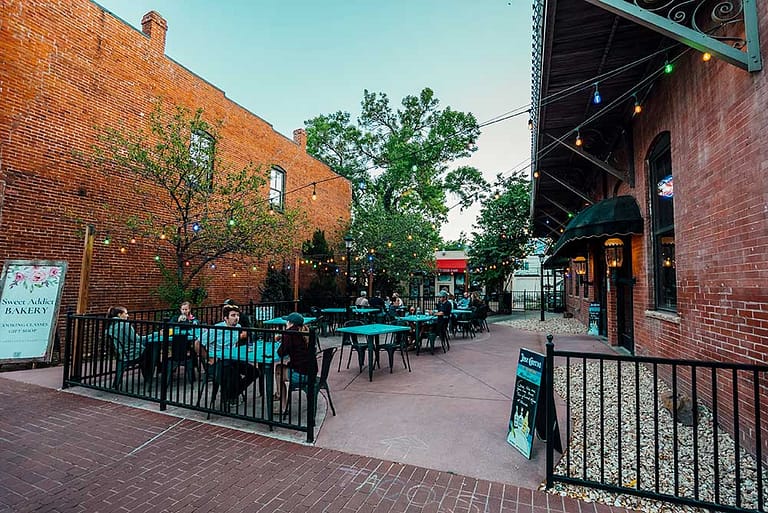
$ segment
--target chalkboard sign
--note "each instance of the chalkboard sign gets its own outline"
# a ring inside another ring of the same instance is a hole
[[[588,334],[593,335],[599,335],[600,308],[600,303],[592,302],[589,306],[589,323]]]
[[[530,459],[533,442],[533,436],[537,415],[545,358],[545,356],[521,347],[516,374],[516,381],[509,423],[509,429],[507,437],[507,441],[516,448],[525,456]]]

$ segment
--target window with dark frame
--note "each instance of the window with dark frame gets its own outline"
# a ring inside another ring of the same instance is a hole
[[[208,133],[201,130],[192,130],[190,138],[190,145],[189,149],[190,159],[196,168],[188,177],[189,186],[195,188],[203,186],[211,191],[213,179],[213,160],[215,139]]]
[[[650,180],[649,189],[650,195],[653,257],[654,263],[653,267],[655,288],[655,309],[675,312],[677,308],[676,288],[674,210],[674,186],[671,158],[670,133],[666,132],[658,137],[649,154],[648,160]]]
[[[278,167],[272,167],[270,174],[270,181],[269,202],[272,209],[280,212],[284,212],[285,180],[285,171]]]

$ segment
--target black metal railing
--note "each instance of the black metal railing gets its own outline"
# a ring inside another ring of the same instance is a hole
[[[768,470],[764,467],[767,453],[768,429],[761,407],[768,397],[768,366],[706,361],[676,360],[651,357],[580,353],[555,350],[551,335],[547,347],[547,383],[553,384],[555,397],[560,396],[565,403],[565,430],[566,450],[559,462],[554,462],[554,444],[547,443],[547,485],[586,487],[719,511],[766,511],[768,496]],[[554,412],[547,406],[547,440],[554,441]],[[551,387],[543,394],[552,393]]]
[[[277,302],[264,302],[258,303],[250,302],[238,305],[241,312],[247,314],[254,322],[257,327],[261,326],[260,321],[268,320],[277,317],[286,315],[299,309],[299,301],[281,301]],[[136,320],[161,322],[165,320],[175,321],[180,313],[178,309],[148,309],[146,310],[131,310],[131,317]],[[194,306],[191,312],[200,324],[212,325],[222,321],[222,305]]]
[[[276,353],[274,342],[285,330],[257,328],[234,328],[201,324],[197,325],[142,320],[116,321],[102,317],[69,314],[67,318],[65,346],[63,387],[82,386],[159,403],[160,411],[172,406],[204,412],[208,414],[232,417],[307,433],[307,442],[314,442],[316,402],[315,375],[309,378],[300,392],[287,393],[283,386],[274,387],[274,368],[284,362]],[[307,333],[312,348],[319,347],[316,330],[312,329]],[[287,411],[281,411],[280,403],[289,404]],[[109,324],[115,322],[121,323],[118,328]],[[243,345],[237,346],[241,335]]]

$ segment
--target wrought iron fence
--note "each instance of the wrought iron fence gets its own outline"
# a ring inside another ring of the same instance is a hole
[[[554,413],[551,405],[547,405],[547,488],[584,487],[721,511],[765,511],[768,492],[766,464],[768,427],[762,417],[761,406],[768,396],[768,366],[705,361],[675,360],[650,357],[580,353],[555,350],[550,334],[547,346],[547,393],[556,392],[565,402],[565,451],[559,462],[554,462]]]
[[[257,328],[230,328],[225,326],[197,325],[145,320],[116,321],[102,317],[69,314],[67,318],[65,346],[63,388],[78,386],[101,390],[158,403],[160,410],[173,406],[204,412],[208,414],[238,418],[267,425],[307,432],[307,442],[314,441],[315,413],[317,408],[315,375],[299,385],[300,391],[286,391],[283,386],[274,387],[274,368],[285,363],[276,353],[275,341],[285,330]],[[316,332],[313,328],[308,334],[311,347],[319,347]],[[281,403],[289,404],[287,410],[281,411]],[[117,331],[112,322],[122,323]],[[237,346],[241,335],[244,345]]]
[[[299,301],[280,301],[278,302],[262,302],[258,303],[250,302],[238,305],[242,314],[246,314],[259,325],[258,321],[262,321],[285,315],[299,309]],[[131,315],[134,320],[162,322],[164,320],[175,321],[180,313],[178,309],[149,309],[145,310],[132,310]],[[222,305],[196,306],[192,310],[193,315],[200,324],[212,325],[222,321]]]

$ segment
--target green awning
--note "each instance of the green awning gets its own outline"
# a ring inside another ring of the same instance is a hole
[[[580,212],[569,222],[560,238],[553,248],[552,256],[573,256],[585,248],[576,241],[587,239],[638,234],[643,233],[643,222],[638,205],[633,196],[617,196],[594,204]]]

